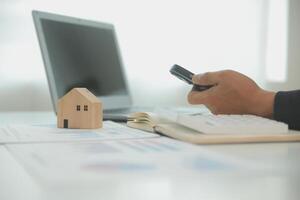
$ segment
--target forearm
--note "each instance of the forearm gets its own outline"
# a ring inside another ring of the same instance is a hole
[[[290,129],[293,129],[300,130],[300,90],[298,90],[294,91],[280,92],[276,93],[274,103],[273,118],[276,120],[284,122],[288,124]]]

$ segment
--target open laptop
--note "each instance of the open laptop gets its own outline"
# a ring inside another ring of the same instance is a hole
[[[86,87],[102,101],[104,108],[104,119],[123,121],[127,120],[127,114],[132,111],[132,101],[123,66],[114,26],[110,24],[65,16],[37,11],[33,11],[32,13],[45,67],[54,110],[57,111],[57,101],[71,89],[75,87]]]

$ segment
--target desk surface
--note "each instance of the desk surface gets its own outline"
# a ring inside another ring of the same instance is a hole
[[[4,145],[0,145],[0,199],[6,200],[15,199],[28,199],[32,200],[53,199],[116,199],[165,199],[207,199],[270,199],[274,200],[281,199],[300,199],[300,143],[266,143],[264,144],[215,145],[201,145],[202,149],[218,152],[224,152],[259,165],[274,165],[274,171],[271,167],[267,171],[259,170],[251,170],[245,169],[235,173],[230,172],[216,173],[205,173],[195,176],[187,176],[169,177],[161,176],[151,177],[143,176],[133,179],[121,177],[115,177],[108,181],[100,181],[86,184],[80,187],[72,186],[67,186],[60,188],[54,188],[39,184],[8,151]],[[15,123],[34,123],[55,122],[55,117],[53,113],[40,112],[30,113],[0,113],[0,124]],[[275,170],[278,165],[281,165],[281,170]]]

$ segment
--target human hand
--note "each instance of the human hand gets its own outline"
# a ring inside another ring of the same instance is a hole
[[[275,93],[264,90],[259,87],[253,80],[246,76],[242,74],[235,71],[229,70],[225,70],[221,71],[213,72],[208,72],[203,74],[193,75],[193,83],[200,85],[215,85],[215,86],[207,90],[201,92],[197,91],[191,91],[188,95],[188,99],[189,103],[194,104],[203,104],[209,108],[213,114],[252,114],[260,116],[267,117],[271,118],[273,114],[273,108]]]

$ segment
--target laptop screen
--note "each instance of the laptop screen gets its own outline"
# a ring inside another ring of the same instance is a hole
[[[129,95],[121,61],[120,54],[113,26],[109,24],[95,22],[45,13],[38,12],[33,14],[36,21],[36,26],[43,55],[48,79],[53,100],[56,101],[63,96],[70,90],[75,87],[85,87],[102,100],[107,102],[103,105],[107,108],[117,108],[125,105],[129,102],[124,102],[124,98]],[[112,99],[114,97],[119,99]],[[110,105],[115,103],[117,105]]]

